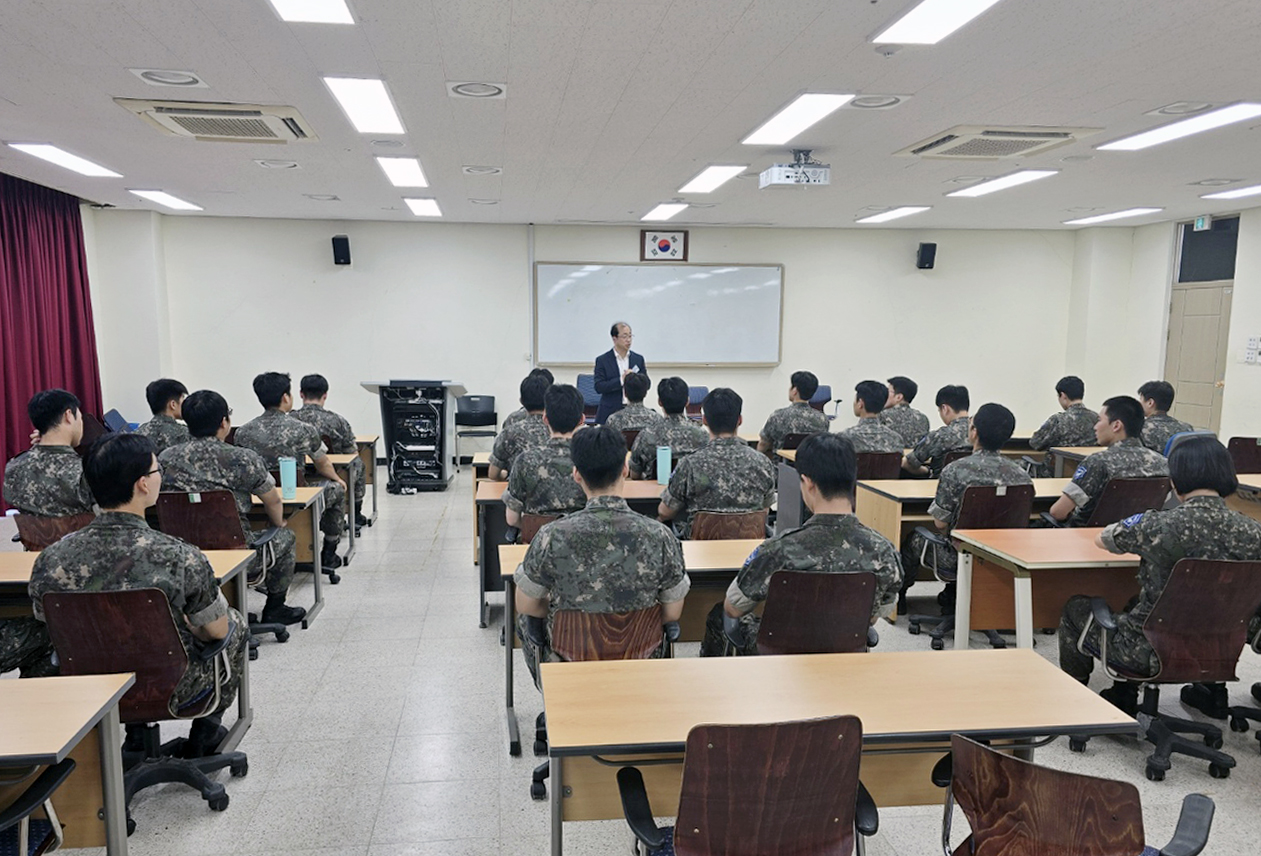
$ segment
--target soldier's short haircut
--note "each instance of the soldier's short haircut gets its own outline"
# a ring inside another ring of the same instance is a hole
[[[708,392],[702,402],[702,410],[706,423],[714,434],[730,434],[736,431],[742,411],[742,398],[731,388],[716,388]]]
[[[621,431],[601,425],[586,428],[576,433],[571,443],[571,456],[575,466],[589,489],[602,490],[612,486],[622,474],[626,458],[626,443]]]
[[[152,470],[156,448],[151,439],[143,435],[132,433],[110,433],[101,436],[91,444],[84,462],[84,471],[87,482],[98,505],[105,510],[117,508],[131,501],[136,481]]]
[[[819,383],[816,375],[808,371],[798,371],[791,374],[791,383],[796,389],[800,398],[805,401],[809,401],[814,395],[818,388]]]
[[[1063,394],[1071,401],[1076,401],[1081,400],[1084,396],[1084,383],[1081,378],[1074,376],[1065,376],[1058,381],[1055,387],[1057,394]]]
[[[1011,438],[1016,424],[1016,420],[1013,413],[1003,405],[995,403],[988,403],[981,406],[971,417],[971,423],[975,427],[978,439],[984,449],[997,452]]]
[[[545,377],[549,384],[554,383],[555,381],[553,373],[547,368],[538,367],[531,370],[530,375],[540,375]]]
[[[876,414],[883,410],[888,398],[888,391],[886,385],[873,380],[865,380],[858,383],[855,388],[857,398],[862,401],[866,411],[870,414]]]
[[[41,434],[45,433],[55,428],[68,410],[78,414],[80,407],[80,401],[74,394],[58,387],[36,393],[28,403],[28,416],[34,428]]]
[[[163,412],[171,401],[178,401],[180,397],[189,394],[186,386],[177,380],[166,378],[162,378],[151,382],[147,386],[145,392],[147,402],[152,414],[157,415]]]
[[[633,372],[623,380],[623,391],[628,401],[634,403],[642,403],[651,387],[651,382],[643,373]]]
[[[317,374],[310,374],[302,377],[300,383],[300,393],[304,398],[313,399],[317,399],[327,394],[329,387],[328,381],[323,375]]]
[[[815,484],[824,498],[829,500],[853,496],[857,478],[856,452],[850,439],[841,435],[824,431],[810,435],[801,442],[796,453],[796,468],[800,476],[808,476]]]
[[[182,404],[182,416],[192,437],[214,437],[223,421],[231,412],[227,402],[221,394],[211,390],[200,390],[189,394]]]
[[[905,403],[909,405],[914,399],[918,391],[918,384],[906,376],[895,376],[888,378],[887,382],[893,389],[896,394],[902,394]]]
[[[1174,401],[1175,393],[1173,386],[1169,382],[1161,380],[1155,380],[1144,383],[1137,391],[1140,399],[1151,399],[1156,410],[1163,413],[1170,409]]]
[[[527,411],[536,411],[543,410],[545,405],[545,397],[548,390],[554,383],[551,379],[541,374],[532,373],[523,379],[520,385],[520,402]]]
[[[1141,405],[1135,398],[1128,396],[1115,396],[1104,401],[1103,408],[1106,412],[1106,419],[1109,423],[1113,421],[1121,421],[1127,437],[1140,438],[1145,419]]]
[[[566,384],[555,384],[549,387],[545,395],[545,414],[551,430],[562,434],[571,432],[583,421],[584,403],[582,395],[574,386]]]
[[[266,372],[256,376],[253,381],[253,389],[260,404],[265,408],[278,408],[285,394],[291,394],[291,379],[288,373]]]
[[[657,388],[659,403],[667,414],[681,414],[685,412],[689,399],[689,389],[687,384],[682,378],[675,376],[670,376],[659,381]]]
[[[935,405],[939,407],[945,405],[956,411],[968,411],[970,404],[969,392],[965,385],[946,385],[939,389],[936,396]]]
[[[1176,492],[1184,495],[1194,490],[1205,489],[1213,490],[1223,497],[1233,495],[1238,490],[1238,481],[1232,458],[1226,448],[1215,437],[1200,436],[1184,438],[1171,452],[1168,460],[1171,479]]]

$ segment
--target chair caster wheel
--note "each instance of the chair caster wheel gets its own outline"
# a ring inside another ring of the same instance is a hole
[[[276,642],[280,643],[284,643],[288,641],[290,637],[290,632],[287,630],[280,630],[274,634]]]
[[[1157,782],[1165,780],[1165,771],[1148,766],[1146,769],[1146,776],[1148,780]]]
[[[511,757],[520,757],[522,753],[520,741],[511,741],[509,747],[509,752]]]
[[[237,764],[230,765],[230,776],[237,778],[244,778],[248,773],[248,761],[244,761]]]
[[[259,655],[258,649],[255,647],[250,647],[248,653],[248,657],[250,661],[254,661],[258,659]]]
[[[334,572],[328,572],[328,580],[330,584],[335,585],[340,583],[341,579],[340,575],[339,575]]]
[[[1006,641],[1000,637],[996,637],[991,642],[991,648],[995,650],[1005,650],[1007,646]]]
[[[1232,732],[1243,733],[1249,731],[1249,726],[1247,720],[1241,717],[1232,717],[1230,721],[1230,728]]]
[[[208,805],[212,811],[221,812],[226,810],[229,805],[229,796],[225,793],[223,796],[214,798],[208,801]]]
[[[128,816],[126,819],[126,832],[127,836],[131,836],[135,832],[136,826],[136,822],[132,817]]]
[[[1219,735],[1205,735],[1204,740],[1204,744],[1211,749],[1220,750],[1223,745],[1223,738]]]
[[[530,789],[530,794],[533,800],[540,801],[546,799],[546,786],[540,782],[532,782]]]
[[[1223,765],[1215,764],[1209,764],[1209,770],[1210,776],[1217,779],[1224,779],[1229,777],[1232,768]]]
[[[1070,752],[1081,753],[1085,751],[1087,742],[1085,739],[1075,738],[1070,738],[1069,743]]]
[[[939,651],[944,649],[944,640],[939,638],[932,638],[930,645],[931,649]]]
[[[547,742],[535,739],[533,746],[533,752],[536,757],[546,757],[548,753],[548,746]]]
[[[911,635],[920,635],[921,631],[921,625],[917,622],[912,622],[908,624],[908,633]]]

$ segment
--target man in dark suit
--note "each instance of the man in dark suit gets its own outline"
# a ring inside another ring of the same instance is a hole
[[[615,322],[610,331],[614,348],[596,358],[594,369],[594,387],[601,397],[595,420],[597,424],[603,424],[606,418],[624,406],[622,382],[627,373],[638,372],[647,377],[644,359],[641,355],[630,350],[633,337],[630,326],[624,322]]]

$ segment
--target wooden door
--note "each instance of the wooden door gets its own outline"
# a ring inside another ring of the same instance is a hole
[[[1189,422],[1195,427],[1219,431],[1227,353],[1227,338],[1233,286],[1233,280],[1205,283],[1175,283],[1173,287],[1168,333],[1168,344],[1165,367],[1165,378],[1175,387],[1175,401],[1170,414],[1177,418]]]

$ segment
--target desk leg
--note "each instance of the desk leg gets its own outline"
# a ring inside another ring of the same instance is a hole
[[[249,669],[249,645],[243,647],[241,660],[238,666],[240,673],[240,679],[237,696],[238,718],[216,750],[221,753],[235,750],[252,724],[253,714],[250,696]],[[244,616],[248,614],[248,603],[247,599],[248,585],[245,571],[241,570],[236,574],[233,589],[235,603],[231,604]]]
[[[485,567],[477,567],[478,583],[478,600],[479,628],[487,628],[487,615],[485,573]],[[487,554],[487,542],[486,505],[478,506],[478,519],[480,548],[479,553],[484,558]]]
[[[505,692],[506,714],[509,738],[509,754],[514,757],[521,755],[519,727],[514,708],[514,671],[515,615],[515,582],[510,578],[505,578],[505,613],[504,636],[505,658]]]
[[[551,835],[551,856],[563,856],[563,841],[562,837],[563,821],[564,780],[563,773],[563,758],[552,756],[549,761],[550,799],[551,817],[550,821]]]
[[[128,852],[126,813],[123,782],[119,710],[116,703],[106,713],[97,726],[99,738],[102,783],[103,813],[106,835],[106,853],[110,856],[126,856]]]
[[[323,512],[325,497],[322,490],[317,496],[315,502],[310,506],[312,517],[311,525],[312,533],[314,603],[307,611],[306,615],[302,622],[303,629],[309,628],[324,605],[324,600],[322,592],[322,563],[321,559],[322,541],[322,533],[319,527],[319,522]]]
[[[348,566],[356,550],[356,519],[354,511],[354,493],[356,485],[354,481],[353,468],[348,466],[346,470],[345,513],[348,524],[348,549],[346,554],[343,558],[343,565]]]
[[[370,469],[365,469],[365,478],[370,470],[371,474],[372,500],[373,506],[372,515],[369,519],[369,526],[373,525],[376,521],[378,514],[377,483],[378,479],[377,464],[377,452],[376,443],[374,442],[371,447],[371,453],[368,465]]]
[[[954,650],[968,651],[970,641],[971,597],[973,562],[973,555],[965,550],[958,553],[957,581],[955,615]]]
[[[1017,647],[1031,649],[1033,645],[1033,620],[1031,576],[1015,576],[1014,581],[1014,599]]]

